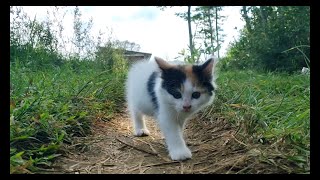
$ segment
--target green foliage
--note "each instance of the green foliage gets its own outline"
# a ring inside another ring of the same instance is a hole
[[[221,33],[222,29],[220,27],[225,17],[218,14],[218,12],[222,10],[222,6],[197,6],[192,13],[190,11],[190,19],[196,26],[194,32],[189,32],[189,39],[190,43],[189,46],[189,50],[183,50],[179,53],[183,58],[184,61],[191,63],[195,63],[199,62],[200,56],[204,54],[208,55],[209,54],[213,54],[213,52],[218,52],[218,57],[219,55],[220,43],[223,42],[223,38],[225,35]],[[184,12],[182,13],[176,13],[177,16],[184,19],[184,20],[188,20],[188,12]]]
[[[91,54],[92,52],[93,45],[94,43],[92,39],[94,39],[90,36],[90,32],[93,25],[93,21],[92,18],[87,22],[82,21],[81,18],[82,15],[78,7],[77,7],[74,9],[73,16],[74,14],[73,29],[74,30],[72,42],[76,49],[76,52],[75,57],[80,59],[81,58],[89,58],[94,54]]]
[[[133,42],[127,41],[129,40],[122,41],[116,40],[114,43],[114,45],[116,48],[130,51],[140,51],[141,48],[140,45]]]
[[[97,64],[94,62],[78,62],[77,67],[72,67],[74,61],[70,60],[67,64],[54,69],[37,70],[28,68],[11,65],[10,80],[11,91],[10,96],[10,142],[12,151],[11,156],[15,157],[17,153],[24,152],[21,157],[23,160],[19,166],[24,166],[24,163],[30,163],[27,159],[33,158],[31,165],[38,165],[44,161],[48,163],[49,157],[59,155],[58,150],[62,142],[70,142],[72,137],[77,136],[84,136],[90,133],[90,125],[93,119],[96,119],[96,114],[100,114],[103,119],[108,119],[116,112],[120,110],[124,100],[123,87],[125,76],[125,71],[113,73],[96,69]],[[19,164],[12,162],[13,166]]]
[[[49,21],[39,23],[36,19],[32,20],[24,13],[21,8],[16,7],[16,10],[11,6],[11,10],[10,35],[10,62],[16,62],[16,65],[19,64],[25,67],[45,68],[51,66],[58,66],[62,64],[63,57],[57,51],[57,45],[58,43],[57,38],[52,32],[51,26],[51,22]],[[37,56],[37,59],[32,58]]]
[[[240,39],[232,44],[226,58],[230,67],[241,69],[250,68],[271,71],[282,71],[291,72],[299,70],[303,67],[307,66],[305,59],[310,59],[310,7],[300,6],[282,6],[278,7],[272,6],[262,6],[260,7],[250,7],[251,17],[247,14],[242,14],[246,21],[245,29],[242,30]],[[300,51],[287,51],[289,48],[300,47]]]
[[[108,120],[116,113],[122,110],[124,100],[124,83],[128,66],[120,50],[116,49],[110,40],[97,50],[94,58],[81,58],[78,53],[65,57],[57,49],[58,45],[57,38],[51,27],[49,22],[39,22],[30,19],[22,12],[20,8],[10,7],[12,19],[10,23],[10,173],[32,173],[37,171],[39,167],[48,167],[56,157],[61,156],[61,143],[71,143],[73,137],[90,135],[90,128],[92,123],[97,120]],[[218,80],[217,98],[214,105],[204,112],[204,116],[222,116],[238,125],[242,131],[251,137],[247,139],[260,143],[276,143],[282,140],[286,145],[286,157],[305,172],[310,158],[310,77],[298,74],[289,75],[285,73],[263,73],[255,71],[242,71],[236,70],[221,73]],[[231,68],[251,68],[270,69],[275,65],[277,70],[288,70],[310,63],[309,57],[308,46],[302,46],[309,43],[308,27],[304,21],[309,17],[305,12],[305,7],[280,7],[276,11],[277,16],[273,18],[275,7],[263,9],[268,16],[266,26],[268,30],[259,34],[262,25],[253,21],[260,22],[258,9],[251,9],[254,15],[251,19],[254,34],[244,31],[241,39],[232,46],[227,57],[219,63],[220,69]],[[189,52],[181,52],[186,61],[190,62],[202,53],[197,49],[194,57],[190,59]],[[282,58],[281,64],[278,58],[274,65],[265,57],[270,57],[276,53]],[[287,25],[283,27],[276,23],[282,19]],[[297,65],[291,65],[285,58],[291,58]],[[291,28],[288,34],[285,28]],[[261,38],[260,34],[269,38]],[[294,16],[298,13],[302,16]],[[82,48],[93,48],[80,46]]]
[[[201,49],[199,48],[194,48],[193,51],[193,53],[190,53],[190,49],[183,49],[177,54],[179,54],[181,58],[182,57],[184,62],[192,64],[197,63],[199,62],[201,54]]]
[[[61,155],[61,145],[64,143],[71,143],[73,137],[85,136],[90,134],[90,128],[92,123],[97,120],[106,120],[112,117],[116,113],[122,110],[124,100],[124,83],[128,66],[121,52],[115,51],[108,51],[104,52],[103,57],[99,57],[92,59],[81,57],[77,53],[64,56],[58,49],[58,43],[49,21],[39,22],[35,19],[31,21],[23,12],[22,8],[14,7],[10,8],[12,18],[10,22],[11,27],[10,38],[10,173],[31,173],[35,172],[40,168],[45,168],[49,167],[54,159]],[[105,61],[98,58],[106,58],[108,62],[112,62],[112,66],[105,66]],[[88,48],[82,46],[80,42],[80,50]],[[109,49],[114,49],[111,42]],[[81,19],[76,20],[81,24]]]
[[[98,49],[96,53],[96,61],[99,62],[100,67],[96,67],[98,68],[102,68],[111,71],[120,71],[128,68],[128,64],[126,60],[122,58],[122,57],[124,50],[125,49],[120,48],[116,48],[115,43],[109,42],[102,47],[98,47]]]
[[[204,112],[204,116],[212,119],[212,116],[217,117],[223,117],[232,122],[239,128],[238,132],[244,136],[247,141],[270,146],[278,146],[280,147],[284,157],[292,160],[293,166],[296,166],[299,171],[304,172],[308,171],[308,165],[310,158],[310,77],[305,75],[297,74],[290,75],[286,73],[265,73],[247,70],[235,71],[231,71],[221,72],[217,80],[218,87],[216,100],[213,105]]]
[[[197,28],[195,33],[196,39],[200,40],[201,44],[202,44],[201,48],[201,52],[205,54],[211,54],[214,52],[218,52],[220,48],[220,43],[224,41],[223,40],[224,35],[222,34],[221,33],[222,29],[220,28],[225,17],[220,15],[219,14],[218,12],[222,10],[222,6],[200,6],[195,8],[195,13],[192,18],[195,23],[197,24]]]
[[[196,26],[194,32],[189,32],[189,40],[192,47],[188,44],[189,50],[182,49],[179,54],[185,62],[192,63],[199,63],[200,57],[205,54],[205,55],[212,54],[217,51],[219,56],[219,51],[220,47],[219,42],[223,42],[224,35],[218,32],[222,30],[220,29],[221,23],[224,19],[224,16],[220,16],[217,12],[222,10],[222,7],[214,6],[199,6],[194,9],[190,15],[190,19]],[[176,13],[177,16],[183,18],[184,20],[188,20],[188,12],[182,13]],[[220,35],[221,35],[219,39],[218,37],[219,33]]]
[[[188,11],[184,12],[179,12],[175,13],[175,15],[187,21],[188,21],[189,35],[189,45],[187,50],[183,49],[179,53],[185,62],[192,63],[198,63],[201,55],[210,55],[214,53],[214,52],[218,52],[218,58],[219,56],[220,44],[224,41],[223,39],[225,35],[221,33],[222,29],[220,28],[225,17],[217,13],[222,10],[223,6],[198,6],[194,8],[192,6],[188,6]],[[191,27],[191,22],[195,24],[195,29],[193,33]],[[158,6],[161,10],[165,10],[168,6]]]

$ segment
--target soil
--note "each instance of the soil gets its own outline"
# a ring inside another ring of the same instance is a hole
[[[92,134],[86,137],[78,138],[70,145],[65,145],[63,155],[58,158],[54,163],[49,173],[98,174],[201,174],[216,173],[220,174],[251,173],[287,173],[285,170],[274,163],[280,157],[274,156],[275,159],[271,161],[263,161],[261,157],[266,149],[262,144],[251,143],[237,132],[239,128],[232,125],[222,118],[208,119],[204,119],[198,116],[188,121],[184,134],[188,146],[192,152],[192,159],[181,161],[172,161],[169,156],[165,144],[164,139],[155,121],[151,118],[146,118],[147,126],[150,132],[150,136],[140,137],[135,137],[130,119],[127,112],[124,112],[115,118],[107,121],[95,120],[92,127]]]

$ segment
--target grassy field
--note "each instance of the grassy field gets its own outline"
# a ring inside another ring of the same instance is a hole
[[[87,136],[90,132],[90,124],[96,120],[108,120],[122,108],[124,100],[124,90],[123,85],[126,73],[114,70],[113,72],[100,70],[97,68],[95,63],[85,62],[70,62],[59,67],[38,69],[30,68],[26,68],[16,62],[11,64],[10,71],[10,157],[10,169],[11,173],[18,173],[32,171],[36,171],[36,167],[44,168],[50,166],[51,160],[60,155],[60,148],[62,143],[70,143],[75,136]]]
[[[71,143],[72,137],[81,136],[87,136],[90,132],[90,125],[96,120],[111,120],[114,114],[123,111],[124,95],[124,82],[126,75],[126,71],[106,71],[100,70],[91,62],[68,62],[61,66],[40,69],[27,68],[16,62],[11,64],[10,71],[10,166],[10,173],[22,173],[35,172],[39,168],[49,167],[52,161],[63,153],[61,149],[62,143]],[[293,75],[270,73],[260,73],[252,71],[225,71],[220,73],[217,82],[218,86],[217,95],[214,106],[208,107],[202,116],[216,116],[223,117],[232,122],[239,127],[239,132],[250,141],[278,146],[282,155],[291,161],[296,166],[302,169],[298,172],[309,172],[310,144],[310,77],[298,74]]]
[[[238,123],[242,121],[247,121],[248,132],[257,132],[262,134],[265,138],[270,139],[276,137],[289,135],[295,141],[300,142],[305,145],[309,144],[310,106],[310,76],[297,74],[295,75],[268,73],[259,73],[251,71],[238,71],[236,72],[223,72],[218,79],[219,88],[218,101],[216,104],[216,108],[218,108],[218,113],[222,113],[232,121]],[[234,109],[240,110],[235,113]]]
[[[297,74],[290,75],[283,73],[262,73],[251,71],[230,71],[221,73],[218,80],[219,89],[217,93],[217,98],[213,107],[209,107],[204,116],[211,116],[214,112],[216,116],[222,116],[239,127],[239,131],[247,142],[260,143],[272,149],[270,152],[266,152],[266,161],[269,153],[285,158],[292,162],[294,167],[298,167],[300,170],[291,170],[288,166],[288,172],[292,171],[297,172],[308,172],[310,167],[310,77],[305,75]],[[276,165],[276,162],[270,162]]]
[[[125,106],[124,84],[128,68],[127,60],[124,59],[122,50],[137,44],[126,41],[113,40],[112,31],[106,34],[102,31],[97,34],[91,33],[92,21],[84,21],[78,8],[70,11],[62,8],[52,7],[49,11],[55,16],[41,21],[35,17],[29,17],[22,7],[16,6],[10,6],[10,173],[35,173],[51,167],[55,159],[65,153],[65,146],[73,144],[78,137],[88,137],[93,131],[93,124],[98,121],[108,121],[123,115]],[[218,86],[215,102],[198,115],[204,119],[223,119],[232,123],[242,143],[253,145],[249,149],[259,146],[261,156],[253,156],[260,161],[275,167],[283,172],[310,173],[310,76],[292,72],[310,63],[308,48],[310,48],[309,38],[309,31],[308,26],[299,26],[290,23],[285,27],[295,33],[302,33],[300,38],[283,44],[276,43],[282,39],[289,39],[281,33],[276,33],[260,42],[260,35],[266,37],[265,27],[261,29],[264,33],[253,33],[233,45],[220,65],[217,82]],[[69,37],[64,37],[63,19],[54,14],[63,14],[69,12],[73,17],[73,34],[68,31]],[[236,70],[241,68],[254,69],[266,69],[266,64],[274,71],[290,72],[291,74],[275,72],[262,72],[247,70]],[[288,7],[280,10],[291,16],[286,12],[296,13],[295,8]],[[275,26],[270,29],[282,32],[281,28]],[[299,65],[295,60],[302,61],[304,57],[305,63]],[[284,66],[280,70],[277,63]],[[304,13],[308,16],[308,8]]]

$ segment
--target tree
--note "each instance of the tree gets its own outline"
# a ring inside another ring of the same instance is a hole
[[[200,26],[197,32],[199,35],[198,40],[202,41],[204,46],[201,52],[207,54],[214,54],[214,52],[218,52],[218,57],[220,57],[219,51],[220,47],[220,42],[224,41],[223,40],[224,35],[219,36],[219,31],[222,31],[221,30],[220,26],[224,19],[224,16],[221,16],[217,13],[222,10],[222,7],[218,6],[200,6],[195,9],[195,14],[193,17],[193,21],[201,23],[200,24]],[[215,28],[214,25],[214,21],[215,23]]]
[[[242,13],[242,16],[244,19],[246,23],[246,27],[248,32],[251,33],[252,31],[250,19],[248,16],[247,6],[246,8],[246,6],[242,6],[242,11],[241,9]]]
[[[219,15],[218,12],[223,8],[216,6],[200,6],[195,8],[193,12],[192,9],[189,5],[187,12],[176,13],[177,16],[182,18],[188,22],[189,49],[189,55],[186,54],[188,53],[186,50],[182,50],[179,54],[183,56],[186,61],[193,63],[198,62],[200,57],[202,53],[207,54],[212,54],[216,51],[218,51],[218,58],[219,56],[219,49],[220,47],[219,42],[223,41],[223,35],[219,36],[219,32],[221,29],[219,26],[222,21],[224,17]],[[192,23],[196,24],[194,32],[192,32]],[[164,11],[165,7],[162,6],[159,8]],[[216,46],[214,45],[214,41],[216,41]],[[213,24],[215,20],[215,28]]]
[[[243,5],[241,13],[242,16],[246,22],[245,30],[242,30],[240,39],[233,44],[228,54],[228,58],[230,59],[230,64],[232,64],[239,68],[251,68],[272,71],[280,71],[293,72],[301,69],[302,67],[307,66],[310,58],[310,7],[304,6],[283,6],[279,7],[275,6],[253,6],[249,8]]]
[[[116,40],[114,44],[116,48],[118,48],[130,51],[140,51],[140,47],[141,49],[140,45],[133,42],[129,42],[128,40],[122,41]]]
[[[220,48],[218,47],[220,47],[219,43],[219,39],[218,26],[218,8],[215,8],[215,12],[216,16],[215,15],[216,21],[216,34],[217,40],[218,54],[218,58],[220,58],[220,53],[219,52]]]
[[[192,23],[191,6],[188,6],[187,12],[180,13],[176,13],[177,16],[183,18],[185,20],[187,20],[188,24],[188,30],[189,40],[189,44],[190,56],[189,61],[194,62],[195,62],[195,50],[193,36],[191,24]],[[164,9],[168,6],[157,6],[162,10],[166,10]],[[170,7],[172,7],[171,5]]]
[[[194,62],[194,51],[193,40],[192,36],[191,21],[191,6],[188,6],[187,18],[188,22],[189,42],[191,57]]]
[[[48,64],[52,64],[57,65],[61,64],[61,54],[57,51],[58,41],[57,35],[53,29],[52,22],[48,17],[42,21],[37,20],[37,16],[34,16],[32,19],[24,12],[22,7],[11,7],[10,10],[10,59],[13,63],[17,60],[25,66],[28,67],[36,66],[37,68],[44,67]]]
[[[72,42],[76,49],[75,52],[76,57],[79,58],[85,55],[86,55],[85,59],[86,58],[91,55],[91,49],[89,49],[94,47],[92,39],[90,36],[90,33],[93,23],[92,17],[89,21],[90,22],[83,22],[81,19],[82,14],[81,13],[78,7],[76,5],[76,8],[74,10],[74,17],[73,26],[74,34]]]
[[[190,55],[188,59],[188,61],[193,62],[195,62],[195,51],[194,36],[192,32],[192,29],[191,24],[193,20],[193,17],[191,13],[191,6],[188,6],[187,12],[180,13],[176,13],[177,16],[182,18],[188,22],[188,29],[189,43],[189,47]]]

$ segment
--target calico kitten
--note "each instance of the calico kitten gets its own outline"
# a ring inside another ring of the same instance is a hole
[[[214,82],[213,71],[215,63],[213,58],[211,58],[201,65],[177,65],[171,64],[158,57],[155,57],[149,61],[139,62],[135,64],[130,68],[126,85],[126,90],[128,106],[133,123],[136,136],[145,136],[150,134],[143,119],[144,115],[155,117],[165,138],[166,143],[170,156],[172,160],[183,160],[191,158],[192,155],[183,138],[183,130],[187,119],[192,115],[202,109],[207,105],[211,104],[214,98],[216,85]]]

